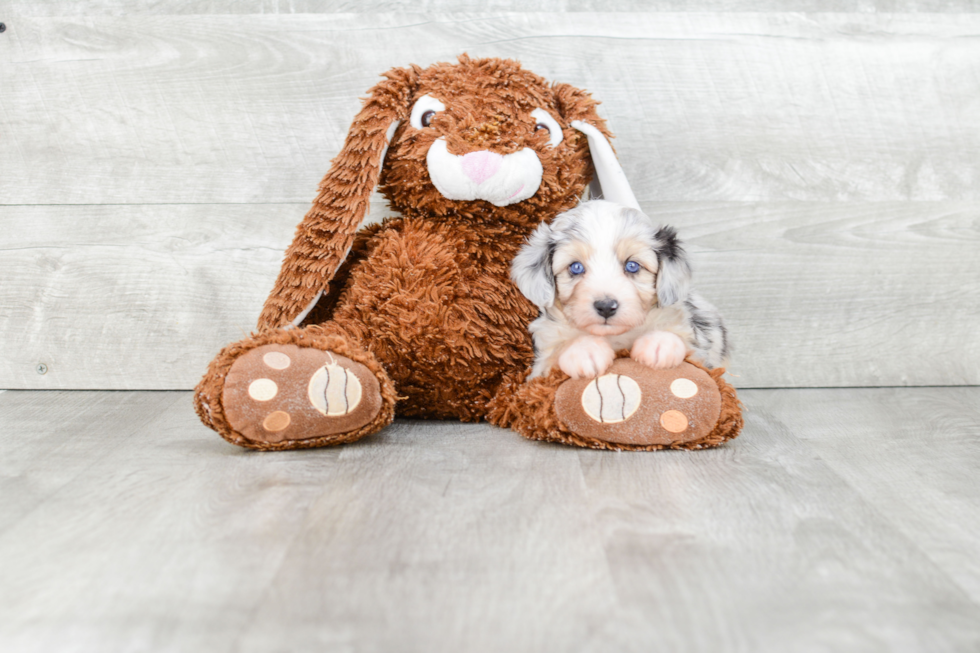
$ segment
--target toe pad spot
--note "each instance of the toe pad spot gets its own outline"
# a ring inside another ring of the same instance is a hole
[[[688,418],[681,412],[677,410],[667,410],[660,416],[660,425],[666,430],[672,433],[680,433],[686,430],[688,426]]]
[[[698,387],[695,382],[689,379],[681,377],[673,381],[670,386],[670,392],[679,398],[686,399],[695,396],[698,392]]]
[[[268,401],[274,398],[278,393],[278,387],[276,383],[270,379],[266,378],[261,378],[252,382],[248,388],[248,393],[250,397],[256,401]]]
[[[267,431],[274,432],[281,431],[288,427],[291,421],[291,418],[289,414],[283,411],[275,411],[267,416],[263,422],[263,426]]]
[[[275,351],[264,353],[263,360],[264,364],[272,369],[281,370],[287,369],[291,363],[289,356],[284,353]]]

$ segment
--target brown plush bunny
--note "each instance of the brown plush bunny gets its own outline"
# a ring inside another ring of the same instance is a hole
[[[706,390],[694,399],[668,399],[696,417],[683,432],[666,430],[658,420],[667,406],[651,403],[629,420],[609,423],[582,413],[577,399],[595,390],[558,372],[525,383],[534,352],[527,326],[538,312],[508,279],[511,261],[535,226],[578,204],[595,170],[606,197],[636,207],[636,202],[608,142],[610,135],[589,94],[566,84],[551,84],[510,60],[462,57],[459,63],[392,69],[370,93],[285,256],[280,274],[260,316],[257,333],[220,351],[196,390],[195,406],[202,421],[232,443],[256,449],[291,449],[349,442],[378,431],[399,415],[472,421],[484,418],[533,438],[601,448],[630,449],[713,446],[735,436],[742,425],[736,397],[719,373],[684,363],[683,372]],[[616,361],[611,372],[632,376],[644,393],[662,393],[672,379],[625,359]],[[376,184],[399,216],[359,230]]]

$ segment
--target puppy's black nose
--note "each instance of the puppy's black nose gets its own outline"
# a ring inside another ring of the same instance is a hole
[[[618,308],[618,302],[613,299],[602,299],[594,302],[594,308],[598,314],[607,319],[615,314]]]

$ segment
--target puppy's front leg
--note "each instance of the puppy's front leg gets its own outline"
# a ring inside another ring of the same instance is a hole
[[[602,337],[586,336],[581,336],[572,341],[560,355],[558,363],[561,370],[573,378],[589,378],[601,376],[612,363],[615,357],[615,353],[608,343]]]
[[[687,353],[687,348],[681,337],[671,332],[654,330],[644,334],[635,341],[631,350],[631,358],[654,369],[665,369],[675,367],[682,363]]]

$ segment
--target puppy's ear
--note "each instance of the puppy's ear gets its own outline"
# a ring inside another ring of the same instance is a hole
[[[259,329],[279,327],[303,318],[314,306],[350,249],[355,234],[369,207],[369,198],[378,181],[389,143],[399,124],[407,119],[411,101],[421,69],[414,66],[410,68],[395,68],[384,74],[385,80],[375,86],[351,125],[342,150],[333,161],[330,169],[319,186],[319,193],[310,209],[297,229],[293,242],[287,250],[276,284],[265,304],[258,323]]]
[[[666,226],[660,228],[655,235],[654,250],[658,259],[658,270],[656,282],[656,290],[659,306],[668,306],[684,300],[688,295],[691,282],[691,268],[685,252],[672,227]]]
[[[542,223],[532,234],[527,242],[514,259],[511,269],[511,277],[519,289],[532,303],[541,308],[550,308],[555,302],[555,280],[552,268],[552,261],[556,244],[552,227],[546,223]]]

